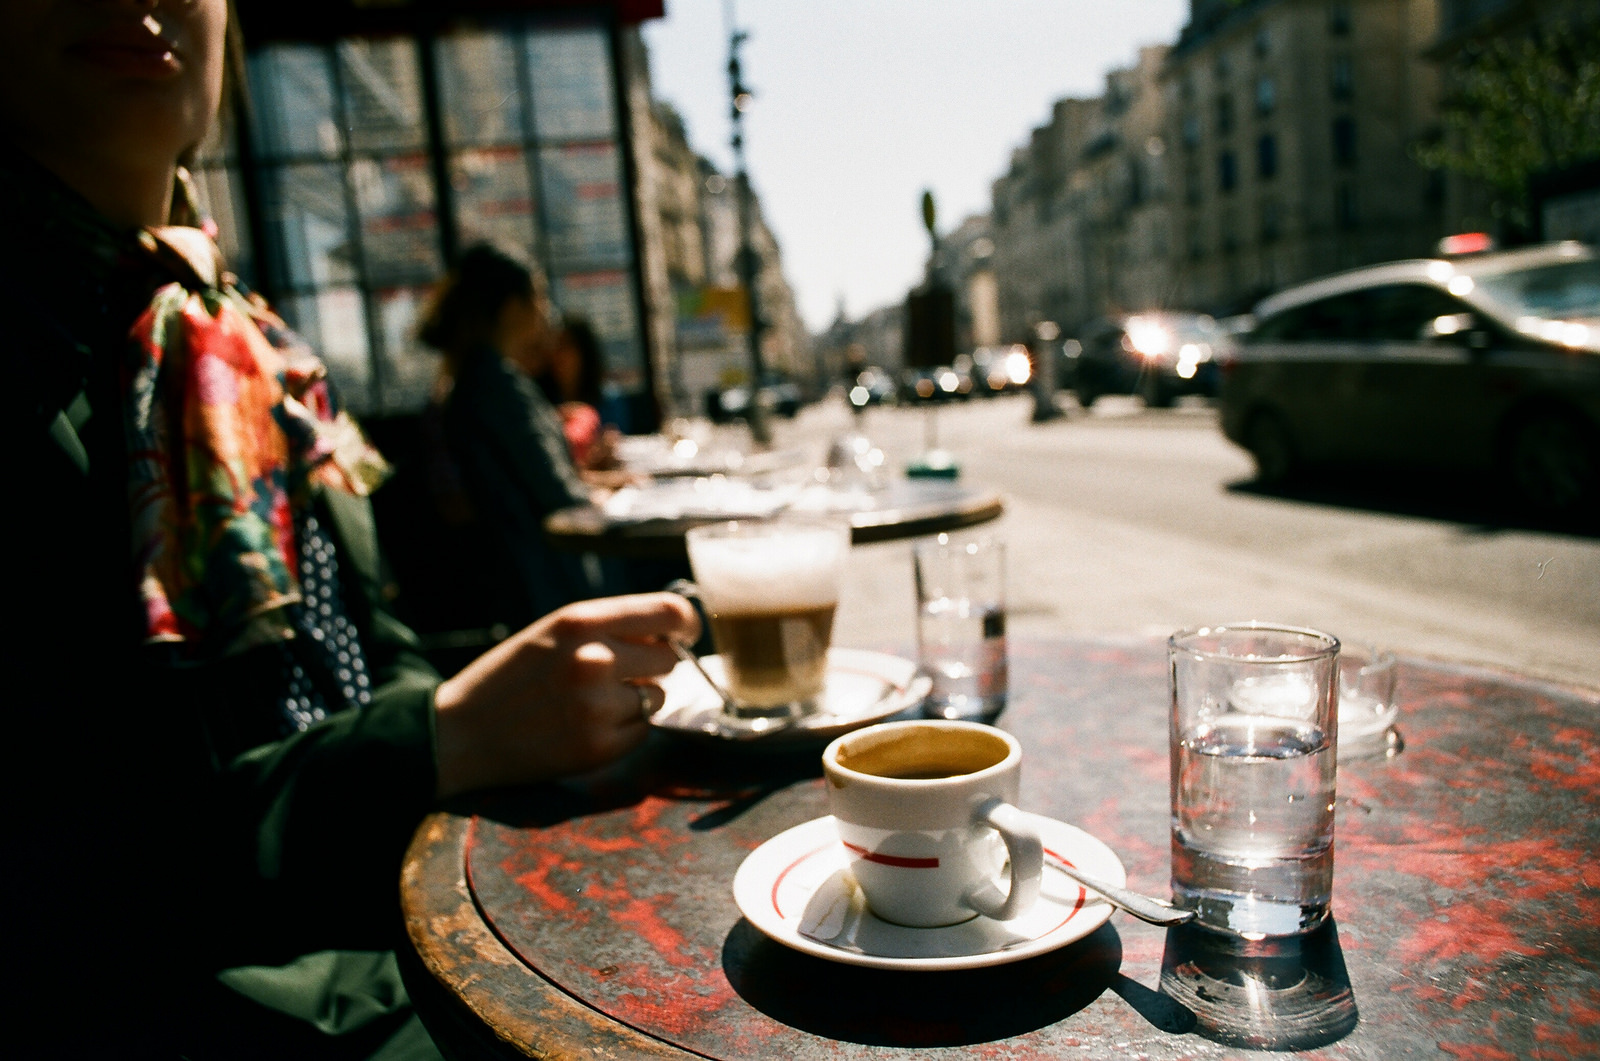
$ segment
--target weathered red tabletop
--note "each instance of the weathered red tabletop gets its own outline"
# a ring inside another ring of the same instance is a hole
[[[1600,695],[1473,667],[1403,658],[1399,691],[1405,751],[1395,758],[1340,765],[1333,924],[1297,944],[1241,953],[1194,929],[1162,931],[1118,914],[1090,936],[1051,953],[995,968],[952,972],[890,971],[851,967],[795,952],[762,936],[738,913],[730,884],[742,859],[772,835],[826,813],[816,755],[719,754],[663,739],[611,774],[579,786],[503,794],[427,819],[415,838],[401,882],[411,953],[404,955],[419,1009],[445,1051],[457,1057],[961,1058],[1219,1057],[1227,1045],[1303,1051],[1322,1057],[1570,1058],[1600,1051]],[[1168,888],[1167,671],[1160,641],[1013,639],[1011,706],[1000,722],[1025,744],[1023,806],[1088,830],[1120,854],[1133,888],[1164,895]]]

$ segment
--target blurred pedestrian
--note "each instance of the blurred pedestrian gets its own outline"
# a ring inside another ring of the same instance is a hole
[[[544,538],[544,518],[560,509],[589,502],[595,495],[572,456],[559,414],[524,369],[546,367],[554,336],[542,277],[514,252],[485,243],[468,248],[434,294],[419,329],[420,339],[444,355],[437,397],[442,401],[444,434],[476,517],[485,524],[516,576],[522,595],[506,619],[519,624],[567,603],[605,595],[618,587],[595,557],[552,548]]]
[[[589,471],[610,471],[619,468],[616,452],[620,433],[614,424],[602,424],[604,364],[599,338],[587,319],[569,314],[553,337],[541,372],[536,377],[539,385],[561,416],[565,434],[576,466]]]

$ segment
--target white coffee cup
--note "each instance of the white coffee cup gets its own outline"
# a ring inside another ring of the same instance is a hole
[[[933,927],[959,923],[980,915],[1008,921],[1026,912],[1038,897],[1043,862],[1041,841],[1034,825],[1017,807],[1022,749],[1014,736],[989,726],[965,721],[913,720],[874,725],[837,737],[822,754],[829,802],[842,841],[851,859],[851,870],[873,913],[882,920],[913,927]]]

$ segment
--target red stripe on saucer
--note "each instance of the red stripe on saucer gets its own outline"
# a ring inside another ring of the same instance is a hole
[[[898,868],[930,869],[939,867],[940,863],[938,858],[917,858],[888,855],[869,851],[856,845],[845,843],[845,847],[854,854],[866,861]]]

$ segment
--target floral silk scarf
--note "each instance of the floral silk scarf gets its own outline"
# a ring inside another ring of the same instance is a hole
[[[176,644],[182,657],[225,654],[294,636],[286,609],[299,601],[294,512],[307,505],[318,486],[365,496],[382,481],[389,468],[347,414],[335,409],[321,361],[257,296],[244,294],[221,268],[220,254],[200,229],[173,227],[140,233],[140,242],[179,278],[159,288],[131,331],[132,346],[124,380],[135,557],[147,642]]]

